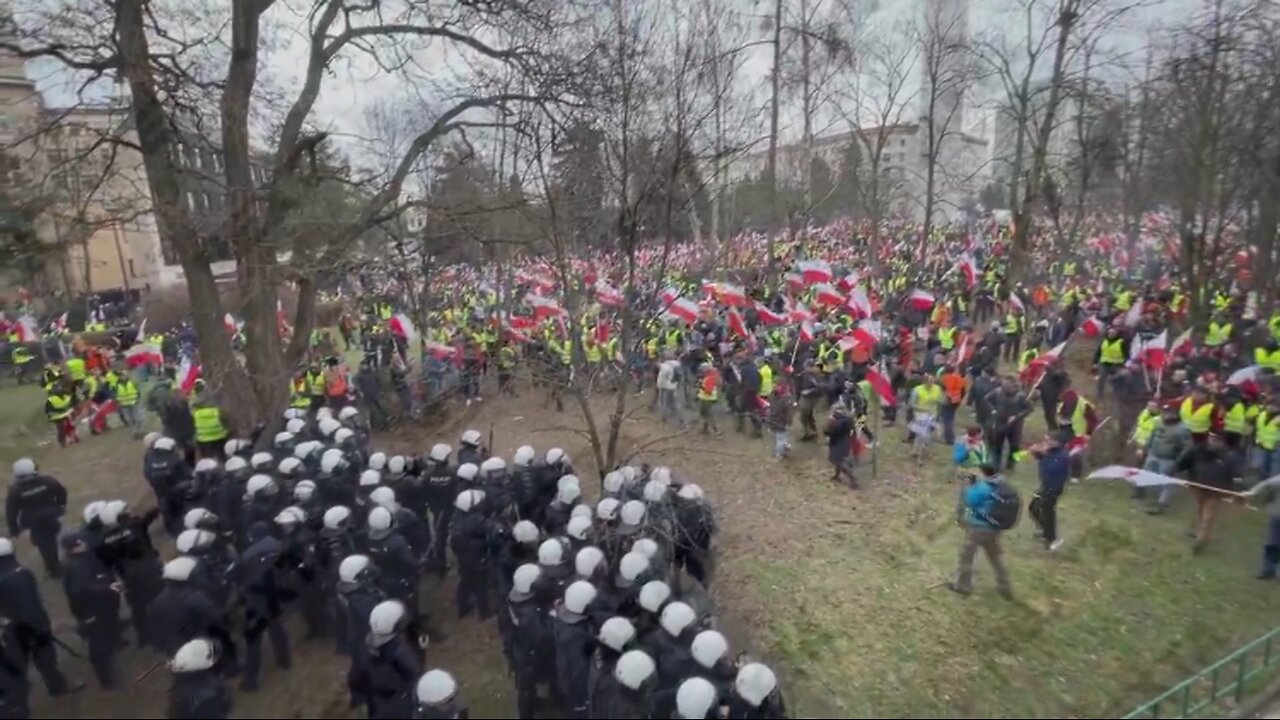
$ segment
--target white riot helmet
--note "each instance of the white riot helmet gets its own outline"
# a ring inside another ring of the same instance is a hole
[[[478,466],[473,463],[464,463],[458,467],[456,474],[457,478],[469,483],[474,481],[479,470]]]
[[[305,459],[318,449],[322,445],[317,441],[306,441],[297,444],[294,448],[293,453],[294,457],[301,460]]]
[[[283,417],[286,421],[296,419],[304,419],[306,415],[306,409],[292,407],[286,409],[283,414]]]
[[[349,520],[351,516],[351,511],[348,507],[341,505],[337,505],[326,510],[322,518],[323,528],[332,531],[343,529],[345,525]]]
[[[588,546],[579,550],[575,558],[575,570],[579,577],[586,579],[590,579],[605,560],[603,551],[596,547],[592,546]]]
[[[704,497],[703,489],[699,486],[693,483],[682,486],[677,493],[680,498],[687,500],[698,500]]]
[[[634,484],[637,480],[639,476],[639,471],[635,466],[627,465],[620,468],[619,472],[623,475],[624,485],[628,486]]]
[[[672,481],[669,468],[662,466],[656,466],[650,472],[649,479],[660,483],[664,485],[670,485]]]
[[[616,616],[605,621],[600,628],[597,638],[600,643],[620,654],[626,645],[634,640],[636,633],[634,625],[626,617]]]
[[[696,620],[696,613],[688,604],[678,601],[673,601],[663,608],[660,618],[660,625],[670,636],[677,637]]]
[[[486,477],[506,471],[506,463],[501,457],[491,457],[483,461],[480,467],[480,472],[484,474]]]
[[[588,517],[577,516],[570,519],[566,526],[566,534],[571,538],[582,541],[585,541],[592,526],[592,520]]]
[[[512,464],[517,467],[528,467],[533,463],[536,453],[533,446],[525,445],[518,448],[515,452],[512,459]]]
[[[273,456],[267,452],[257,452],[252,455],[249,463],[251,468],[255,471],[260,472],[268,470],[272,464],[274,460]]]
[[[295,457],[285,457],[279,464],[277,468],[278,474],[286,478],[294,477],[302,471],[303,467],[302,461]]]
[[[250,477],[246,485],[246,499],[252,499],[260,496],[267,497],[274,495],[277,491],[276,483],[270,476],[263,474],[258,474]]]
[[[416,687],[416,694],[419,703],[429,706],[445,704],[457,694],[457,683],[451,674],[443,670],[433,669],[424,674],[419,680]]]
[[[338,419],[344,421],[352,419],[358,415],[358,409],[353,406],[348,405],[341,408],[338,414]]]
[[[280,511],[274,519],[275,523],[287,529],[306,522],[306,512],[297,506],[289,506]]]
[[[361,472],[359,479],[359,486],[362,488],[372,488],[378,486],[381,482],[381,473],[377,470],[367,469]]]
[[[656,481],[650,480],[645,485],[643,489],[643,500],[648,503],[658,503],[663,501],[666,497],[668,491],[666,486]]]
[[[106,502],[101,509],[99,515],[100,520],[106,527],[114,527],[118,525],[121,517],[128,509],[128,505],[125,501],[116,499]]]
[[[273,445],[277,448],[287,447],[288,446],[295,441],[295,436],[291,431],[286,430],[277,433],[273,439]]]
[[[558,479],[557,484],[557,490],[562,490],[567,487],[572,486],[581,489],[581,482],[577,476],[570,474],[566,474]]]
[[[628,552],[636,552],[642,554],[652,561],[658,555],[659,549],[658,543],[652,538],[642,537],[635,540]]]
[[[429,459],[438,463],[446,462],[453,451],[449,445],[442,443],[434,444],[428,454]]]
[[[571,507],[569,519],[572,520],[581,517],[590,520],[594,517],[594,513],[591,507],[581,502]]]
[[[718,699],[718,694],[714,684],[702,677],[692,677],[683,681],[677,690],[676,699],[676,709],[678,718],[690,720],[702,720],[708,716]]]
[[[200,529],[189,529],[181,532],[175,540],[175,547],[179,553],[186,554],[202,550],[211,546],[216,538],[215,533]]]
[[[322,406],[316,411],[315,416],[317,422],[333,418],[332,410],[326,406]]]
[[[583,580],[579,580],[572,583],[566,588],[562,607],[567,611],[576,615],[584,615],[587,608],[597,596],[597,590],[591,583]]]
[[[184,515],[183,526],[186,529],[203,529],[210,525],[215,525],[219,519],[217,515],[210,511],[204,508],[193,508]]]
[[[554,567],[559,566],[563,563],[565,549],[563,544],[559,538],[551,538],[544,541],[538,548],[538,564],[547,567]]]
[[[143,441],[145,449],[149,449],[154,445],[155,441],[161,437],[160,433],[153,431],[145,434]],[[235,453],[227,452],[228,456]],[[228,441],[228,447],[229,445],[231,441]]]
[[[623,477],[621,473],[615,470],[606,474],[603,479],[603,492],[610,494],[617,494],[621,492],[623,485]]]
[[[0,538],[0,557],[11,557],[14,553],[14,547],[12,541],[7,538]]]
[[[387,460],[386,469],[389,474],[396,476],[404,474],[407,470],[408,462],[405,456],[401,455],[396,455],[391,457]]]
[[[100,518],[101,513],[107,502],[100,500],[95,500],[87,504],[83,510],[82,515],[83,519],[86,524],[91,523]]]
[[[370,509],[367,520],[367,528],[370,537],[375,540],[379,540],[388,536],[394,530],[394,519],[390,511],[386,507],[378,506]]]
[[[570,462],[567,453],[560,448],[556,447],[548,450],[545,456],[545,460],[546,464],[551,465],[562,463],[567,464]]]
[[[344,427],[337,430],[333,433],[332,438],[334,443],[339,445],[349,442],[354,436],[354,431]]]
[[[615,520],[618,516],[621,504],[616,498],[603,498],[597,503],[596,510],[596,517],[607,522]]]
[[[368,556],[360,554],[348,556],[341,561],[338,571],[340,583],[349,588],[353,587],[366,579],[372,570],[372,564]]]
[[[526,544],[537,542],[540,534],[538,528],[533,522],[526,520],[521,520],[514,525],[512,531],[513,538],[517,543]]]
[[[12,469],[14,477],[19,479],[36,474],[36,466],[34,461],[29,458],[21,458],[13,463]]]
[[[485,500],[485,493],[481,490],[464,490],[458,494],[455,500],[455,508],[460,511],[465,512],[471,511],[479,506]]]
[[[242,452],[250,447],[249,441],[242,438],[233,438],[226,441],[224,445],[224,452],[228,458],[236,457]]]
[[[460,444],[472,447],[478,447],[481,441],[481,435],[479,431],[472,429],[468,429],[462,433],[459,439]]]
[[[527,563],[518,567],[513,574],[512,588],[510,592],[510,598],[516,601],[524,600],[531,596],[533,585],[541,578],[542,570],[537,564]]]
[[[310,500],[313,496],[316,490],[316,486],[314,482],[310,480],[302,480],[295,485],[293,495],[294,499],[304,503]]]
[[[369,500],[378,506],[393,511],[399,508],[394,491],[391,487],[382,486],[376,488],[369,493]]]
[[[672,592],[668,584],[660,580],[653,580],[646,583],[641,589],[638,599],[638,603],[642,608],[651,613],[659,613],[664,605],[671,596]]]
[[[575,502],[581,495],[581,489],[575,484],[561,486],[557,491],[556,500],[563,505],[569,505]]]
[[[701,666],[707,669],[713,669],[719,661],[728,654],[728,644],[726,638],[720,633],[714,630],[705,630],[696,635],[691,645],[691,655]]]
[[[652,657],[642,650],[631,650],[620,656],[614,668],[614,678],[622,685],[631,690],[637,690],[648,680],[652,677],[656,669],[656,665]]]
[[[379,451],[371,454],[368,461],[368,470],[382,471],[385,467],[387,462],[387,457],[385,453]]]
[[[233,456],[228,458],[224,464],[224,469],[227,474],[234,474],[248,470],[249,467],[247,462],[243,457],[237,456]]]
[[[188,556],[179,556],[165,563],[163,567],[162,574],[162,579],[178,582],[185,582],[189,580],[197,565],[197,561],[193,558]]]
[[[342,427],[339,421],[330,417],[319,419],[317,426],[320,433],[323,437],[327,438],[331,437]]]
[[[320,470],[324,473],[334,473],[345,461],[342,451],[335,448],[330,448],[324,452],[321,457]]]
[[[306,427],[306,422],[304,419],[296,417],[288,420],[285,427],[286,431],[296,436],[304,431]]]
[[[619,574],[624,583],[628,585],[634,582],[643,573],[649,569],[649,559],[642,554],[634,552],[629,552],[623,556],[619,563]]]
[[[174,450],[176,446],[175,440],[171,437],[163,436],[157,439],[154,443],[153,446],[156,450],[170,452]]]
[[[218,465],[217,461],[211,458],[202,458],[195,464],[194,472],[204,474],[216,471]]]
[[[636,530],[643,523],[646,512],[646,506],[643,502],[636,500],[632,500],[623,504],[620,512],[621,522],[620,532],[628,532]]]
[[[205,671],[213,668],[219,657],[218,647],[215,641],[205,638],[196,638],[185,643],[178,649],[168,663],[169,669],[175,673],[185,673]]]
[[[374,607],[369,616],[370,639],[371,643],[377,646],[383,645],[395,636],[406,617],[406,610],[404,604],[398,600],[386,600]]]
[[[763,664],[753,662],[742,666],[739,670],[734,683],[734,689],[737,695],[753,707],[759,707],[764,701],[777,687],[777,680],[773,671]]]

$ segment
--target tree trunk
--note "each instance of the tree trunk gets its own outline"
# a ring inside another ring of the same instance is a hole
[[[782,30],[783,0],[775,0],[773,36],[772,42],[773,48],[771,76],[770,125],[767,165],[767,171],[769,186],[769,201],[771,217],[770,227],[767,236],[767,253],[766,276],[773,277],[775,259],[773,227],[778,225],[780,217],[779,205],[777,156],[779,138],[780,82],[782,51],[781,42]]]

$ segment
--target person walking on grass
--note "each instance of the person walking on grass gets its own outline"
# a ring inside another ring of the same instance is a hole
[[[961,492],[958,513],[960,522],[965,531],[965,539],[960,551],[957,581],[946,583],[948,589],[962,596],[968,596],[972,591],[973,564],[978,549],[982,549],[993,567],[998,593],[1006,599],[1013,599],[1008,574],[1002,560],[1002,551],[999,543],[1001,531],[1013,526],[1006,518],[1007,499],[1011,496],[1016,505],[1016,494],[1012,492],[994,466],[988,463],[981,466],[981,477],[976,478]]]
[[[1039,488],[1029,502],[1028,511],[1040,531],[1041,537],[1046,547],[1051,551],[1056,551],[1063,545],[1063,539],[1057,535],[1057,504],[1064,491],[1071,472],[1071,460],[1064,443],[1069,439],[1069,432],[1064,440],[1063,430],[1056,434],[1051,434],[1044,444],[1032,451],[1038,459]]]
[[[833,468],[832,481],[844,482],[852,489],[858,489],[858,483],[853,471],[855,458],[854,449],[854,437],[855,423],[848,410],[841,402],[832,407],[832,413],[825,429],[828,440],[828,458]]]
[[[785,458],[791,449],[788,434],[794,406],[790,389],[789,383],[784,382],[777,385],[769,401],[768,420],[769,428],[773,432],[774,440],[773,456],[776,460]]]

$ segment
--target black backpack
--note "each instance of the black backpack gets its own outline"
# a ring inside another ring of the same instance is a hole
[[[1015,527],[1020,517],[1021,505],[1017,490],[1010,484],[1006,482],[993,483],[994,490],[983,513],[983,519],[995,528],[1002,531],[1010,530]]]

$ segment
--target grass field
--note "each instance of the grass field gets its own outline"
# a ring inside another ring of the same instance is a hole
[[[665,463],[707,488],[721,523],[721,567],[712,589],[733,644],[777,666],[796,716],[968,716],[1084,717],[1120,714],[1208,662],[1274,626],[1279,584],[1254,581],[1264,517],[1233,507],[1222,514],[1219,537],[1202,556],[1191,556],[1189,498],[1179,498],[1172,513],[1152,518],[1130,499],[1127,486],[1095,482],[1070,486],[1059,511],[1066,547],[1051,556],[1034,540],[1029,520],[1007,535],[1004,544],[1017,600],[1008,602],[996,597],[989,568],[979,556],[974,596],[960,599],[940,586],[953,575],[961,532],[954,522],[955,486],[946,448],[937,446],[922,474],[907,468],[900,428],[883,433],[876,480],[863,468],[863,488],[855,493],[830,482],[822,448],[802,444],[787,462],[772,461],[768,440],[751,440],[728,429],[720,439],[665,428],[643,411],[623,425],[623,447],[650,445],[641,459]],[[38,388],[0,389],[0,459],[7,462],[33,448],[46,469],[68,483],[75,517],[90,498],[121,495],[145,504],[148,493],[140,477],[141,446],[117,432],[59,451],[41,414]],[[580,473],[591,478],[578,415],[548,411],[542,397],[523,396],[459,410],[434,432],[402,430],[379,441],[389,451],[422,451],[436,440],[453,441],[464,426],[495,433],[495,450],[508,456],[519,444],[562,445],[579,460]],[[491,627],[453,621],[447,609],[448,585],[430,595],[447,638],[429,651],[429,662],[457,670],[476,717],[499,717],[513,712],[512,694]],[[237,716],[335,716],[344,713],[343,666],[327,646],[297,651],[301,666],[282,677],[267,666],[266,693],[238,700]],[[131,693],[83,693],[70,700],[36,702],[36,715],[67,714],[89,717],[159,716],[165,681],[159,671]],[[66,629],[61,591],[46,583],[46,599]],[[1036,481],[1030,465],[1012,478],[1029,495]],[[132,673],[155,659],[129,650],[125,660]],[[26,540],[18,543],[23,562],[35,562]]]

